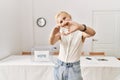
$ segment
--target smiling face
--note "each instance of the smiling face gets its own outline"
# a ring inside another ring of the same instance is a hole
[[[56,20],[57,24],[58,24],[62,25],[64,22],[65,21],[71,21],[72,19],[71,20],[71,15],[66,12],[62,11],[63,12],[58,13],[55,18],[56,18]]]

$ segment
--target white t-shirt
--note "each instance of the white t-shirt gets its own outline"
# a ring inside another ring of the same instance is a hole
[[[60,46],[60,50],[58,58],[62,61],[67,62],[75,62],[79,60],[81,55],[83,45],[82,38],[82,32],[78,30],[76,31],[71,33],[67,35],[61,35]],[[63,32],[67,32],[67,29],[65,28],[61,28],[60,30],[61,34]]]

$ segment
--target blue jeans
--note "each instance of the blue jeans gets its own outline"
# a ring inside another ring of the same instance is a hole
[[[57,60],[57,64],[54,69],[54,80],[83,80],[81,76],[80,63],[80,61],[79,61],[72,63],[66,63],[59,60]]]

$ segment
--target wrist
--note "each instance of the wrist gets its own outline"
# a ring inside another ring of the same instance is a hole
[[[80,31],[85,32],[87,30],[87,26],[84,24],[80,25],[83,27]]]

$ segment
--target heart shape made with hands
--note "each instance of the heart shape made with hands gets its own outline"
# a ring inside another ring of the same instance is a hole
[[[62,27],[66,28],[67,29],[69,30],[67,31],[62,33],[63,35],[67,35],[71,33],[77,31],[75,30],[80,30],[80,24],[77,23],[72,21],[66,21],[62,23],[61,26]]]
[[[80,27],[72,25],[68,27],[67,30],[68,31],[63,31],[62,34],[64,35],[68,35],[80,29],[78,28]]]

